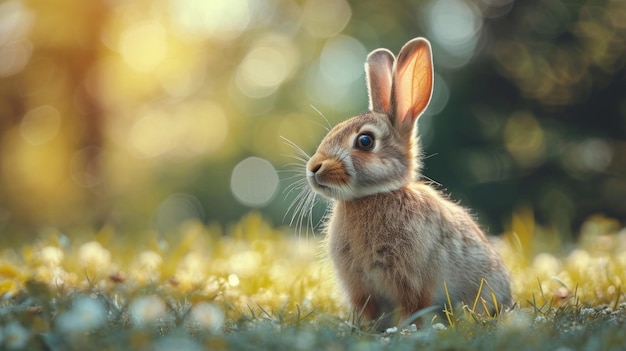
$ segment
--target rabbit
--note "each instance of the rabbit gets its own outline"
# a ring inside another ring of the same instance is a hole
[[[333,201],[326,224],[326,245],[337,279],[352,307],[370,321],[378,321],[383,329],[399,321],[407,321],[415,312],[437,305],[441,314],[444,308],[456,307],[463,302],[472,308],[479,292],[482,299],[476,306],[479,313],[486,307],[491,314],[512,303],[509,273],[500,256],[468,212],[420,179],[421,162],[419,145],[415,130],[416,121],[429,104],[433,89],[433,63],[430,43],[425,38],[416,38],[403,45],[397,59],[387,49],[376,49],[368,55],[365,66],[369,99],[369,111],[336,125],[323,139],[315,152],[306,163],[306,178],[313,191]],[[449,300],[455,306],[447,306]]]

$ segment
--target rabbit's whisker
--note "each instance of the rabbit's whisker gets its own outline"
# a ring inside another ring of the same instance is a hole
[[[297,152],[294,154],[284,155],[296,161],[286,165],[287,169],[282,172],[287,173],[293,173],[285,180],[293,180],[284,190],[285,199],[295,194],[293,200],[289,205],[283,218],[283,222],[291,212],[291,217],[289,221],[289,226],[294,226],[297,234],[301,236],[304,228],[308,236],[309,231],[313,232],[316,226],[313,222],[313,211],[318,199],[317,195],[309,186],[306,177],[306,164],[311,156],[295,143],[287,138],[281,136],[284,142]]]
[[[311,108],[318,113],[319,116],[326,122],[327,126],[320,126],[323,127],[328,133],[332,127],[331,123],[329,121],[322,112],[313,105],[310,105]]]

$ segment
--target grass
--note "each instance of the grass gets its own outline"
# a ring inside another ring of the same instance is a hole
[[[285,229],[276,229],[253,213],[225,231],[220,227],[189,223],[180,229],[177,240],[163,241],[153,235],[127,236],[109,228],[91,234],[88,239],[73,239],[54,231],[43,233],[37,241],[18,248],[4,249],[0,258],[0,348],[38,350],[184,350],[257,349],[406,350],[425,348],[436,350],[502,350],[605,350],[626,348],[626,294],[622,286],[626,276],[626,231],[609,218],[595,217],[585,223],[578,245],[566,248],[553,230],[536,226],[529,211],[521,211],[511,220],[510,231],[497,245],[512,272],[515,307],[496,316],[478,315],[468,307],[446,310],[447,321],[426,315],[420,329],[408,324],[378,334],[374,324],[362,324],[360,311],[343,307],[326,261],[320,256],[319,240],[294,237]],[[548,252],[539,253],[537,245]]]

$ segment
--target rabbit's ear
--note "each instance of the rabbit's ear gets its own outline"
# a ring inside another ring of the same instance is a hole
[[[403,46],[398,57],[395,68],[393,79],[393,106],[392,117],[397,128],[411,131],[417,118],[423,113],[430,101],[433,89],[433,66],[431,48],[430,44],[425,38],[415,38]]]
[[[366,63],[366,74],[369,98],[369,110],[382,113],[389,114],[391,111],[390,107],[391,103],[392,77],[393,66],[395,59],[392,53],[385,49],[378,49],[373,51],[368,55]]]

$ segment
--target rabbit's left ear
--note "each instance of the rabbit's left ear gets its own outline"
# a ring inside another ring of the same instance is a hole
[[[392,53],[385,49],[378,49],[373,51],[368,55],[365,67],[369,99],[369,110],[386,114],[390,114],[392,82],[392,76],[393,66],[395,59]]]
[[[431,47],[429,42],[423,38],[415,38],[403,46],[397,59],[393,77],[392,98],[393,103],[392,108],[392,115],[397,129],[411,131],[416,120],[424,111],[428,105],[432,96],[433,86],[433,67]]]

